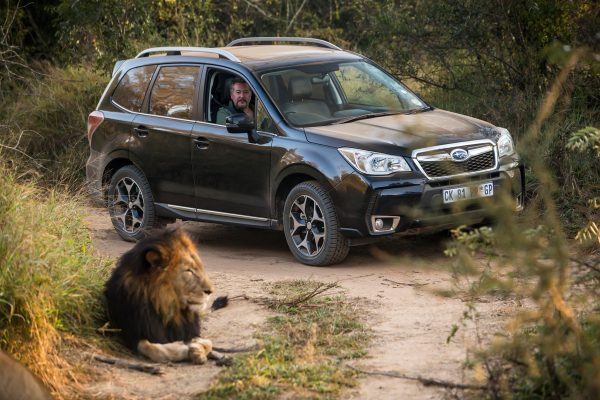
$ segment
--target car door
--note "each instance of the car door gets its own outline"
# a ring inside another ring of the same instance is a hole
[[[133,122],[133,133],[130,146],[131,157],[141,167],[151,186],[155,202],[171,205],[193,208],[195,204],[194,184],[191,157],[192,142],[191,133],[194,124],[193,116],[197,106],[197,94],[201,68],[193,65],[166,65],[160,67],[156,74],[144,107],[147,112],[136,116]]]
[[[227,101],[228,86],[222,84],[223,80],[231,80],[232,74],[228,72],[212,69],[206,75],[204,97],[204,120],[196,123],[192,130],[192,139],[194,143],[192,154],[197,212],[200,219],[224,218],[232,221],[266,223],[270,215],[270,163],[272,140],[274,133],[267,130],[258,130],[253,140],[248,133],[230,133],[225,126],[211,121],[215,114],[211,107]],[[256,107],[262,107],[259,100],[254,100]],[[220,91],[225,93],[215,93],[215,88]],[[220,102],[215,103],[215,98],[220,98]]]

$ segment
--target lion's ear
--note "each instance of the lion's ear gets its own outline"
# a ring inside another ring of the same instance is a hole
[[[148,262],[149,263],[151,268],[160,268],[162,259],[162,256],[160,252],[155,250],[149,250],[148,252],[147,250],[145,257]]]

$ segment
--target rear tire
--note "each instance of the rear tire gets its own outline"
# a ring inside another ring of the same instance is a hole
[[[119,236],[126,241],[134,242],[139,240],[146,236],[151,229],[163,227],[165,225],[164,221],[156,216],[154,204],[154,199],[148,182],[144,174],[140,169],[133,165],[128,165],[121,168],[113,175],[109,184],[107,204],[112,223]]]
[[[324,266],[339,263],[345,259],[349,251],[349,241],[339,232],[339,224],[333,202],[327,192],[321,184],[315,181],[307,181],[297,185],[291,190],[286,199],[283,212],[284,234],[289,247],[293,255],[302,263],[315,266]]]

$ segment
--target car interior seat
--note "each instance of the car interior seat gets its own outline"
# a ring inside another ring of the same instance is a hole
[[[210,93],[209,116],[210,122],[216,123],[217,114],[219,109],[228,105],[230,98],[230,94],[229,94],[231,82],[233,78],[231,75],[222,73],[217,73],[213,75]]]
[[[311,80],[307,77],[292,77],[289,81],[289,100],[283,108],[284,113],[295,123],[304,123],[313,120],[317,121],[328,119],[331,115],[328,105],[324,101],[312,99],[313,90]]]
[[[328,106],[324,101],[312,99],[313,91],[313,87],[309,78],[305,77],[294,77],[290,79],[289,86],[290,103],[295,112],[309,112],[327,115],[328,113]]]

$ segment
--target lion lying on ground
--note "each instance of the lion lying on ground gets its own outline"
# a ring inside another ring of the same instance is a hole
[[[206,362],[208,354],[213,348],[210,340],[200,338],[200,317],[207,312],[209,298],[215,287],[205,272],[196,247],[190,238],[182,229],[164,231],[140,241],[130,250],[121,257],[106,285],[105,291],[111,326],[120,329],[127,346],[156,362],[171,362],[190,360],[194,363],[201,364]],[[220,297],[213,303],[213,309],[224,307],[227,302],[227,297]]]

